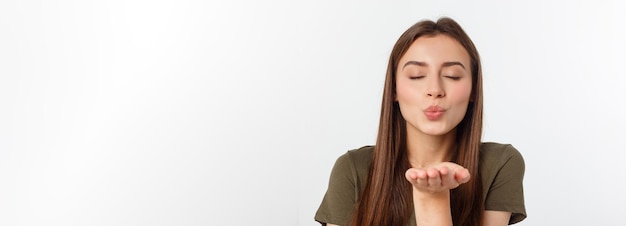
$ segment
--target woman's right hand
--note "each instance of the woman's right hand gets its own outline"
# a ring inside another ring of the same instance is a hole
[[[449,162],[443,162],[441,163],[435,164],[425,168],[411,168],[406,171],[405,176],[407,180],[411,183],[416,190],[427,193],[437,193],[445,191],[448,191],[457,187],[461,184],[468,182],[470,179],[470,172],[465,168],[455,163]]]

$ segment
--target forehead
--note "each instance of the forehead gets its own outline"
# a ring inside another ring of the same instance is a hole
[[[432,36],[424,36],[420,37],[413,42],[405,54],[401,57],[399,66],[408,61],[422,61],[431,64],[439,64],[450,61],[458,61],[468,66],[470,61],[469,53],[465,49],[458,41],[447,35],[439,34]]]

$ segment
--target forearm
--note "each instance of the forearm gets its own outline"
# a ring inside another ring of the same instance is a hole
[[[416,224],[422,226],[453,226],[450,206],[450,194],[449,190],[435,193],[423,192],[413,188],[413,200],[415,212],[416,220]]]

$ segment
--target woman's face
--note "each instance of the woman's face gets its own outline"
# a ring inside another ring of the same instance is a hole
[[[434,136],[447,134],[458,125],[466,113],[472,89],[472,82],[470,58],[468,53],[458,41],[446,35],[438,35],[434,36],[424,36],[417,39],[402,57],[396,70],[396,100],[398,101],[401,113],[407,123],[407,131],[409,135],[417,133]]]

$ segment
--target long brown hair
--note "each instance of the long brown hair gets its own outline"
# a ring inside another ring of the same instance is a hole
[[[418,22],[403,33],[396,43],[391,53],[386,74],[386,79],[384,87],[378,135],[369,172],[368,180],[356,206],[351,223],[358,226],[401,225],[406,225],[413,211],[412,192],[411,184],[405,179],[405,171],[410,168],[407,155],[406,134],[406,122],[402,116],[398,104],[395,100],[396,86],[396,71],[400,59],[406,52],[413,42],[421,36],[446,35],[458,41],[469,53],[472,73],[472,91],[466,115],[456,128],[456,150],[454,161],[468,169],[472,179],[468,182],[451,191],[451,209],[453,224],[458,225],[466,225],[477,226],[481,224],[483,211],[482,190],[479,168],[479,148],[481,143],[482,129],[482,76],[479,55],[472,41],[460,26],[452,19],[444,17],[435,22],[427,20]]]

